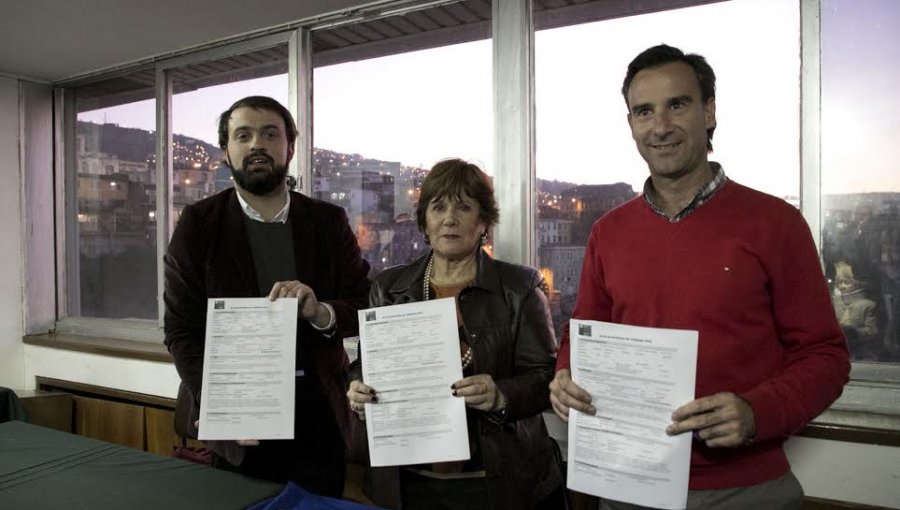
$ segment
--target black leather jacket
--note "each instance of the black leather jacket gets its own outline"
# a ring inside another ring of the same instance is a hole
[[[487,480],[491,509],[528,509],[539,503],[561,484],[561,474],[555,456],[556,446],[548,435],[541,414],[549,405],[549,384],[554,374],[556,345],[547,298],[541,289],[542,279],[534,269],[492,259],[484,251],[479,251],[476,277],[473,284],[461,291],[458,302],[468,343],[474,351],[474,374],[490,374],[508,401],[505,419],[497,420],[494,414],[476,413],[478,438]],[[376,275],[370,291],[370,306],[375,307],[421,301],[423,297],[423,277],[430,253],[411,264],[387,269]],[[351,365],[351,379],[361,379],[361,368],[358,361]]]

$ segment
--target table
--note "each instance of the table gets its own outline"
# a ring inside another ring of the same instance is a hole
[[[118,445],[17,421],[0,423],[0,505],[4,510],[78,508],[115,509],[119,508],[164,510],[243,509],[280,493],[283,486],[258,480],[177,459],[163,457]]]

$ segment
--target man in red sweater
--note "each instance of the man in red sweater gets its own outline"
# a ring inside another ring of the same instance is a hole
[[[767,509],[800,508],[803,493],[787,461],[781,444],[837,399],[849,377],[847,345],[832,308],[813,238],[801,214],[787,202],[729,181],[720,165],[707,159],[715,126],[715,74],[702,55],[689,55],[663,44],[644,51],[630,63],[622,89],[634,142],[651,171],[642,195],[603,216],[594,224],[588,244],[573,318],[652,327],[699,330],[696,399],[674,410],[667,434],[693,433],[688,508]],[[590,395],[570,379],[568,325],[564,326],[556,376],[550,387],[552,408],[566,421],[570,409],[595,414]],[[630,509],[638,507],[604,499],[602,509]]]

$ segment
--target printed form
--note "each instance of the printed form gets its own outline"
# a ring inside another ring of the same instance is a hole
[[[377,404],[365,404],[367,434],[371,464],[375,467],[439,462],[470,459],[464,399],[452,396],[450,384],[462,378],[456,308],[453,297],[422,302],[389,306],[359,311],[360,347],[364,382],[377,391]]]
[[[571,339],[571,368],[573,381],[590,393],[597,414],[592,416],[572,410],[569,417],[568,488],[604,498],[650,507],[670,509],[686,509],[692,435],[687,433],[672,437],[666,435],[665,429],[671,422],[671,413],[678,407],[694,399],[698,335],[697,331],[648,328],[573,319],[570,323]]]
[[[280,298],[272,302],[267,298],[211,298],[208,303],[199,431],[198,436],[202,440],[273,439],[293,439],[294,429],[295,359],[298,302],[296,298]]]

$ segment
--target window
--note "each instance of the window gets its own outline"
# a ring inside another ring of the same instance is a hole
[[[61,331],[110,334],[105,322],[81,323],[69,319],[140,319],[154,321],[143,326],[151,333],[136,333],[137,339],[158,339],[160,268],[165,245],[160,246],[157,235],[167,235],[183,207],[231,186],[230,172],[223,164],[217,138],[217,116],[242,96],[268,94],[288,105],[287,44],[283,35],[194,55],[75,88],[70,92],[74,100],[74,160],[70,165],[77,173],[69,178],[74,187],[73,218],[68,225],[67,302],[62,315],[66,325]],[[162,69],[172,84],[171,146],[167,148],[172,160],[171,168],[164,168],[172,188],[157,189],[156,74]],[[172,203],[172,209],[162,216],[157,203]],[[172,218],[171,224],[161,223],[159,218]],[[130,330],[112,325],[113,331]]]
[[[648,14],[615,18],[537,31],[535,38],[537,225],[564,233],[557,238],[539,237],[538,262],[550,285],[552,310],[558,333],[573,310],[585,248],[592,224],[598,217],[640,194],[649,172],[636,149],[626,119],[627,110],[620,90],[629,61],[646,48],[665,42],[686,52],[704,55],[717,74],[717,126],[710,160],[720,162],[730,179],[799,204],[799,13],[796,3],[781,1],[736,0]],[[580,12],[602,18],[615,16],[600,2],[592,2],[593,9]],[[540,27],[541,13],[536,13],[535,25]]]
[[[489,37],[490,2],[465,2],[391,17],[316,34],[321,41],[358,40],[360,34],[418,32],[418,47],[439,46],[415,51],[398,47],[395,53],[371,59],[317,66],[313,76],[314,115],[313,196],[345,207],[365,259],[371,264],[373,274],[392,265],[409,263],[428,251],[414,217],[421,184],[430,166],[446,157],[458,157],[479,163],[490,176],[492,163],[491,48]],[[365,43],[355,48],[345,48],[339,55],[343,60],[372,54]],[[334,50],[319,53],[313,59],[321,64],[334,61]],[[434,40],[421,31],[441,32],[442,38]]]
[[[900,101],[894,91],[897,75],[893,62],[900,60],[900,39],[896,35],[900,25],[900,5],[894,2],[872,1],[823,0],[821,9],[822,79],[822,203],[823,253],[826,273],[832,288],[835,310],[848,338],[852,359],[859,362],[900,363],[900,207],[900,179],[896,167],[897,153],[894,138],[900,127]]]
[[[77,221],[70,224],[69,238],[73,257],[68,261],[70,273],[67,306],[69,316],[82,317],[157,319],[157,257],[155,211],[156,177],[153,86],[153,69],[144,69],[133,73],[74,89],[75,114],[73,167],[78,171],[73,177],[75,199],[72,203]]]

